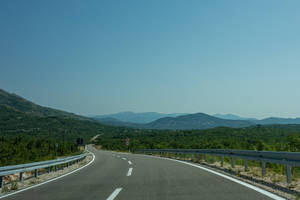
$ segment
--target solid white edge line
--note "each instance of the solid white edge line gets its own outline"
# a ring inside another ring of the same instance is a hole
[[[133,163],[130,161],[128,161],[128,164],[131,165]]]
[[[29,187],[16,191],[12,193],[7,194],[2,196],[0,196],[0,199],[5,198],[9,196],[15,195],[16,194],[33,188],[38,187],[45,184],[56,180],[62,178],[66,176],[74,173],[88,166],[94,162],[95,158],[95,157],[94,153],[91,152],[89,153],[93,153],[92,154],[93,157],[91,161],[85,165],[77,169],[60,176],[57,177],[46,181]]]
[[[129,168],[127,175],[127,176],[131,176],[133,168]]]
[[[229,180],[244,186],[256,191],[257,192],[269,197],[275,200],[286,200],[286,199],[277,195],[267,191],[255,186],[242,181],[226,175],[198,165],[191,163],[179,160],[154,156],[149,155],[139,154],[140,155],[148,156],[160,159],[170,160],[175,162],[179,162],[180,163],[189,165],[206,171],[222,177]]]
[[[118,188],[114,190],[114,192],[105,200],[114,200],[115,198],[119,193],[122,189],[123,188]]]
[[[128,160],[126,158],[122,158],[124,160]]]

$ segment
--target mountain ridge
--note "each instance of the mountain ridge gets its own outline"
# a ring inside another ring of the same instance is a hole
[[[174,117],[182,115],[184,115],[187,113],[175,113],[167,114],[155,112],[142,112],[138,113],[129,111],[124,111],[126,112],[112,113],[114,114],[98,115],[92,116],[92,118],[100,121],[104,118],[113,118],[118,120],[124,122],[139,124],[144,124],[149,123],[158,119],[165,117]]]
[[[145,126],[154,129],[176,129],[180,130],[195,129],[206,129],[225,126],[225,127],[240,128],[251,126],[256,124],[249,121],[241,120],[229,120],[217,118],[207,114],[203,113],[193,113],[195,114],[191,114],[175,117],[168,117],[160,119],[157,120],[148,124]]]

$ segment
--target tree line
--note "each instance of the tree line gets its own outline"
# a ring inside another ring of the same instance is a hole
[[[80,152],[75,140],[74,142],[66,141],[51,139],[31,137],[27,137],[23,135],[19,135],[14,137],[0,136],[0,167],[3,166],[25,163],[54,159],[58,156],[58,157],[68,155],[76,154],[80,153]]]

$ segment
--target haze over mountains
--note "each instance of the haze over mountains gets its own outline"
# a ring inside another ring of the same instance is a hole
[[[151,112],[142,113],[126,112],[107,115],[96,116],[92,118],[88,118],[71,113],[37,105],[15,94],[12,94],[0,89],[0,106],[1,130],[8,132],[15,127],[19,130],[25,131],[39,129],[45,129],[45,132],[49,133],[49,124],[61,130],[59,123],[66,127],[66,129],[72,129],[72,124],[76,124],[80,127],[87,127],[76,131],[78,135],[91,127],[95,130],[98,130],[109,127],[103,127],[102,124],[113,126],[120,126],[143,129],[174,129],[178,130],[195,129],[208,129],[222,126],[236,128],[246,127],[259,124],[263,125],[276,124],[300,124],[300,118],[279,118],[273,117],[260,120],[252,118],[245,118],[230,114],[223,115],[217,114],[213,116],[203,113],[188,114],[184,113],[180,113],[166,114]]]
[[[254,121],[252,120],[258,120],[255,118],[249,118],[241,117],[237,115],[231,114],[215,114],[212,116],[223,119],[236,120],[250,120]]]
[[[209,115],[204,113],[186,114],[182,113],[170,114],[164,114],[152,112],[142,113],[126,112],[122,112],[124,113],[119,113],[108,115],[97,116],[93,118],[103,123],[108,125],[119,126],[124,126],[136,128],[157,129],[207,129],[222,126],[236,128],[240,128],[259,124],[263,125],[278,124],[300,124],[300,118],[282,118],[272,117],[260,120],[253,118],[246,118],[231,114],[221,114]],[[142,123],[143,119],[146,123]],[[149,121],[152,119],[154,121]],[[150,117],[155,116],[152,118]]]

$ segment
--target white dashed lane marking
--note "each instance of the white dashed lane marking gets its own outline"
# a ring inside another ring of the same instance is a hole
[[[115,189],[113,193],[106,199],[108,200],[114,200],[119,193],[122,189],[123,188],[118,188],[116,189]]]
[[[133,168],[129,168],[127,175],[127,176],[131,176]]]

